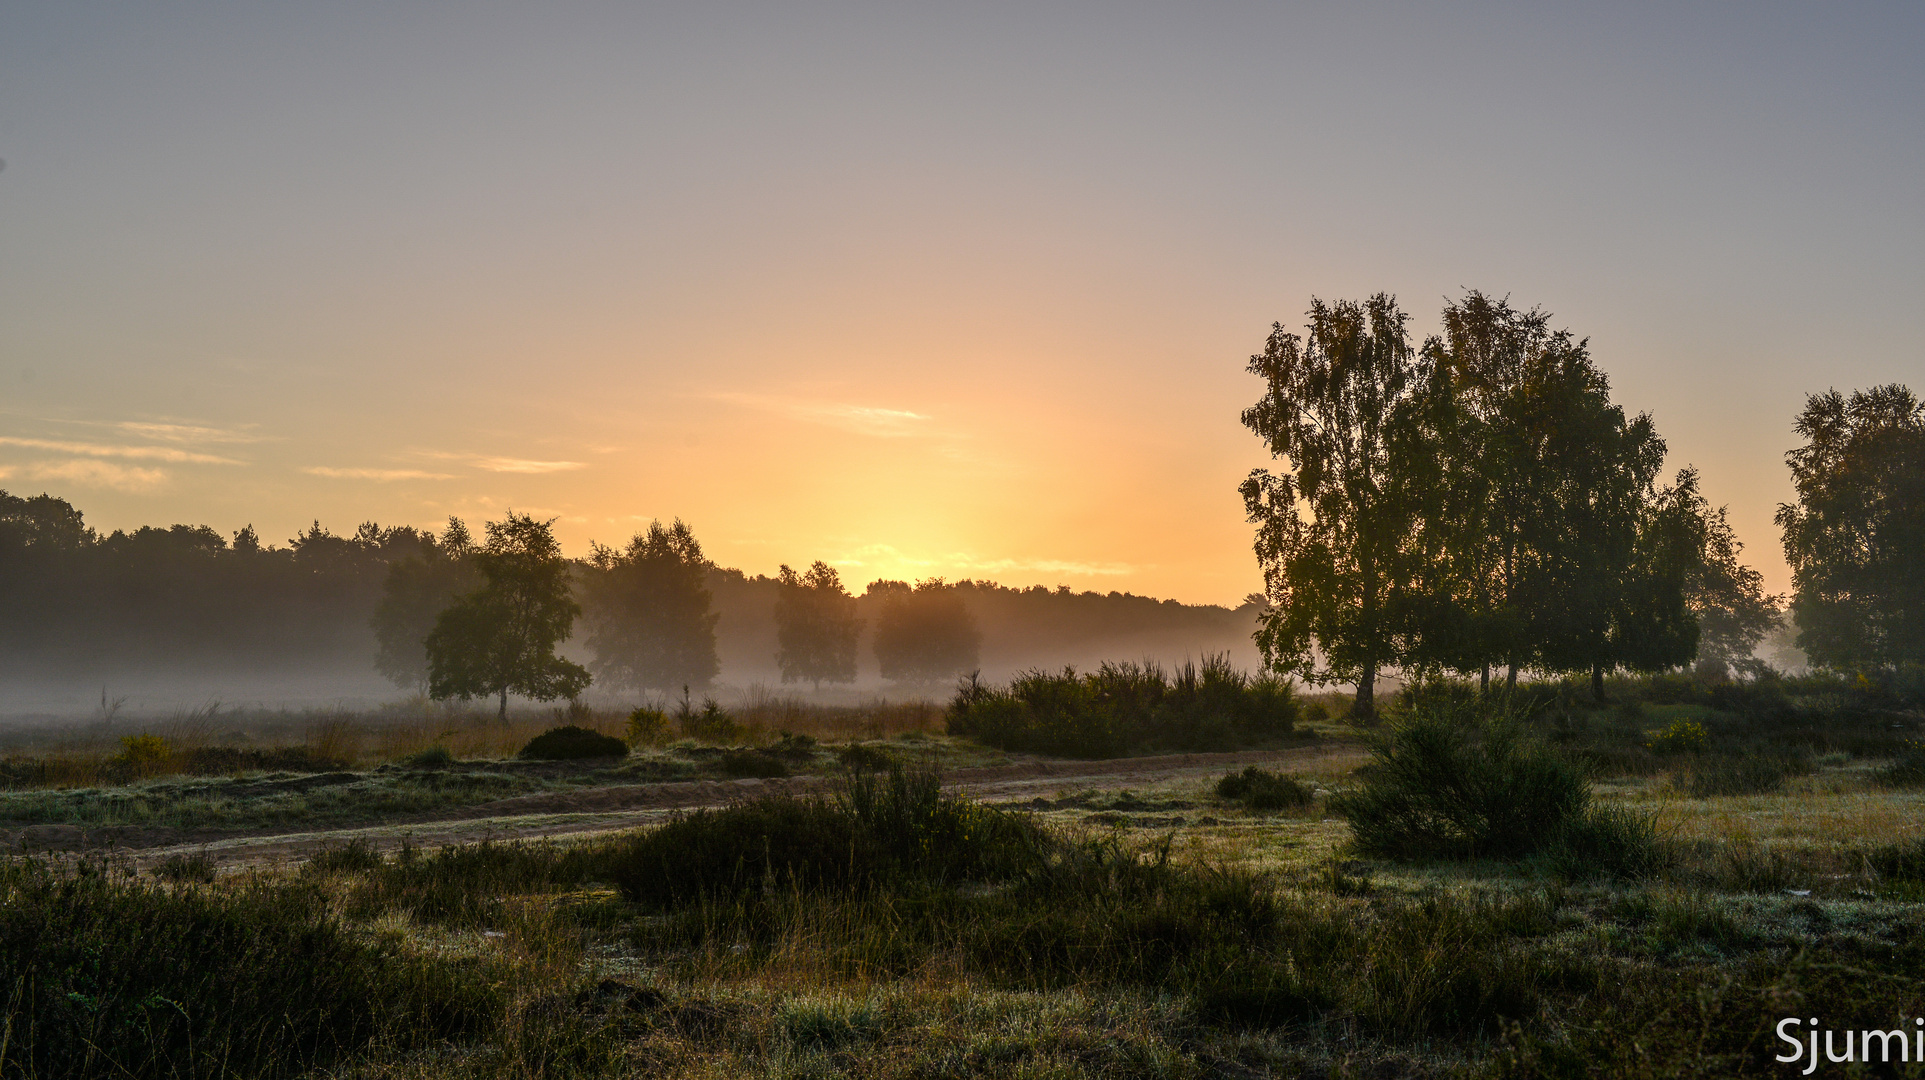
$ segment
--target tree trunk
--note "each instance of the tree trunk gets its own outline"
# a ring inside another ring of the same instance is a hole
[[[504,686],[499,693],[499,699],[498,720],[505,725],[506,722],[506,712],[508,696],[507,688]]]
[[[1359,681],[1355,700],[1352,710],[1352,718],[1359,722],[1373,722],[1376,718],[1374,698],[1375,667],[1367,665]]]
[[[1517,679],[1517,667],[1515,663],[1511,663],[1508,667],[1506,686],[1507,690],[1515,690]]]
[[[1490,678],[1491,672],[1489,664],[1485,664],[1481,669],[1480,682],[1480,695],[1487,696],[1489,692]]]
[[[1602,703],[1606,700],[1605,696],[1603,668],[1601,663],[1594,663],[1592,667],[1592,687],[1594,699],[1597,703]]]

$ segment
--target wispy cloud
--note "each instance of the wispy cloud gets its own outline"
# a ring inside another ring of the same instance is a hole
[[[115,424],[116,428],[129,434],[154,440],[181,443],[251,443],[263,441],[264,437],[252,433],[195,425],[128,421]]]
[[[868,436],[890,438],[927,434],[930,416],[912,411],[844,403],[781,398],[735,393],[719,393],[711,395],[713,399],[744,407],[775,413],[799,421],[826,425]]]
[[[453,474],[430,472],[412,469],[344,468],[321,466],[302,467],[300,471],[312,475],[331,478],[368,480],[380,482],[388,482],[408,480],[439,480],[454,479]]]
[[[89,457],[163,461],[173,463],[190,463],[239,465],[243,463],[234,459],[171,447],[151,446],[125,446],[5,436],[0,436],[0,445],[37,449]]]
[[[34,480],[59,481],[136,493],[153,489],[165,483],[170,478],[164,470],[121,465],[106,461],[81,459],[61,462],[48,462],[29,464],[18,470],[23,477]]]
[[[500,457],[478,457],[469,460],[474,467],[493,472],[527,474],[545,474],[580,469],[586,467],[583,463],[568,461],[545,461]]]

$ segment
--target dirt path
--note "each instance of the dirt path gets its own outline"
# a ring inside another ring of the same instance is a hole
[[[324,830],[279,830],[269,833],[228,836],[162,846],[139,843],[139,836],[129,836],[118,846],[142,867],[177,854],[206,854],[222,865],[252,865],[299,860],[320,849],[358,839],[385,851],[409,842],[422,848],[471,841],[577,837],[622,830],[653,823],[676,811],[715,806],[774,792],[804,793],[828,790],[835,782],[830,778],[812,776],[775,780],[695,781],[613,786],[580,791],[543,793],[494,801],[438,814],[433,818]],[[1005,804],[1052,798],[1075,789],[1135,787],[1214,775],[1229,767],[1256,764],[1301,770],[1308,767],[1348,767],[1363,756],[1355,746],[1321,744],[1278,751],[1174,755],[1093,761],[1028,761],[1007,765],[953,770],[945,774],[945,789],[967,793],[985,802]]]

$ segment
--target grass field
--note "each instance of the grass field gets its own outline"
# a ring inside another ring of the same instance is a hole
[[[1636,697],[1621,685],[1607,708],[1551,698],[1532,707],[1527,750],[1589,763],[1585,813],[1643,815],[1662,855],[1630,875],[1552,853],[1383,859],[1360,851],[1357,794],[1385,784],[1389,732],[1315,720],[1326,750],[1293,770],[1290,804],[1267,811],[1218,791],[1226,769],[1163,769],[1123,785],[1066,783],[1004,807],[937,793],[925,770],[1001,759],[918,727],[864,745],[915,749],[907,772],[854,773],[857,790],[696,812],[656,828],[571,841],[383,851],[344,841],[307,862],[221,867],[187,849],[142,870],[111,854],[10,859],[2,909],[11,990],[0,1075],[1255,1077],[1260,1076],[1778,1076],[1804,1073],[1776,1032],[1781,1019],[1818,1019],[1817,1031],[1912,1030],[1925,1001],[1925,789],[1905,779],[1920,716],[1899,706],[1821,716],[1797,695],[1771,715]],[[549,764],[475,760],[437,775],[502,777],[533,788],[632,783],[715,768],[719,757],[687,744],[568,773]],[[5,800],[72,799],[77,806],[201,780],[172,775],[112,788],[14,790]],[[1818,1075],[1925,1075],[1918,1059],[1819,1064]],[[838,773],[844,757],[828,723],[799,772]],[[425,770],[361,760],[343,790]],[[258,805],[224,821],[266,822]],[[276,986],[300,982],[299,1009]]]

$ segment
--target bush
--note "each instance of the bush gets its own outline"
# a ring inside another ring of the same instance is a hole
[[[840,796],[832,799],[777,795],[718,810],[697,810],[629,842],[612,857],[611,879],[626,899],[665,908],[773,887],[803,890],[863,887],[898,881],[980,880],[1014,874],[1043,841],[1043,833],[1026,815],[989,809],[941,792],[937,774],[892,766],[886,774],[851,773]]]
[[[631,712],[626,725],[626,740],[631,746],[654,745],[660,743],[668,735],[669,723],[667,715],[663,710],[642,705]]]
[[[520,752],[519,757],[530,760],[570,760],[625,757],[629,751],[628,744],[617,738],[572,725],[554,728],[535,737]]]
[[[456,763],[456,759],[450,750],[444,746],[434,745],[423,749],[402,759],[402,764],[412,768],[433,769],[448,768]]]
[[[887,749],[866,744],[852,743],[839,750],[837,754],[838,761],[845,769],[865,771],[882,771],[899,764],[899,759]]]
[[[1215,790],[1219,798],[1240,804],[1248,809],[1263,812],[1306,807],[1314,803],[1315,793],[1313,789],[1292,777],[1276,774],[1251,765],[1241,773],[1226,774],[1218,783]]]
[[[1879,781],[1891,787],[1925,785],[1925,740],[1916,740],[1907,741],[1899,755],[1877,774]]]
[[[1808,773],[1811,766],[1801,759],[1755,753],[1706,757],[1693,762],[1678,779],[1677,785],[1694,798],[1767,794],[1781,790],[1790,776]]]
[[[180,753],[178,762],[183,772],[195,775],[230,775],[235,773],[276,771],[318,773],[347,769],[350,763],[342,759],[322,754],[307,746],[295,746],[268,749],[224,747],[199,747]]]
[[[304,868],[308,873],[365,872],[381,866],[383,862],[382,854],[366,839],[354,839],[343,845],[323,848],[310,858]]]
[[[1226,750],[1291,734],[1299,712],[1292,683],[1266,676],[1252,678],[1232,667],[1225,656],[1212,655],[1199,666],[1187,663],[1169,676],[1156,664],[1104,663],[1093,673],[1078,675],[1072,667],[1057,673],[1035,670],[1023,672],[1001,690],[972,680],[961,686],[949,709],[948,731],[998,748],[1074,757],[1101,758],[1154,750],[1193,751]]]
[[[1708,736],[1703,725],[1685,720],[1677,720],[1661,731],[1651,732],[1646,748],[1660,755],[1674,755],[1701,751],[1705,746]]]
[[[742,730],[729,713],[712,699],[705,698],[700,710],[694,709],[686,693],[677,710],[676,722],[683,736],[712,744],[732,743],[741,737]]]
[[[1332,800],[1332,808],[1349,819],[1359,853],[1398,859],[1463,858],[1516,859],[1544,853],[1560,874],[1576,877],[1641,873],[1663,861],[1662,848],[1649,821],[1624,810],[1594,810],[1584,767],[1524,731],[1514,718],[1503,716],[1480,720],[1462,704],[1419,708],[1372,741],[1372,761],[1362,771],[1363,785]]]
[[[326,897],[311,887],[255,885],[232,889],[178,889],[82,868],[76,873],[24,858],[0,862],[0,889],[9,899],[0,909],[0,983],[10,988],[4,1015],[10,1075],[74,1077],[293,1076],[327,1068],[380,1038],[396,1045],[430,1045],[483,1028],[502,1007],[503,979],[474,962],[433,965],[348,933],[329,913]]]
[[[790,770],[783,760],[768,753],[758,750],[739,749],[729,751],[723,754],[720,762],[722,770],[726,775],[743,778],[782,778],[790,775]]]

